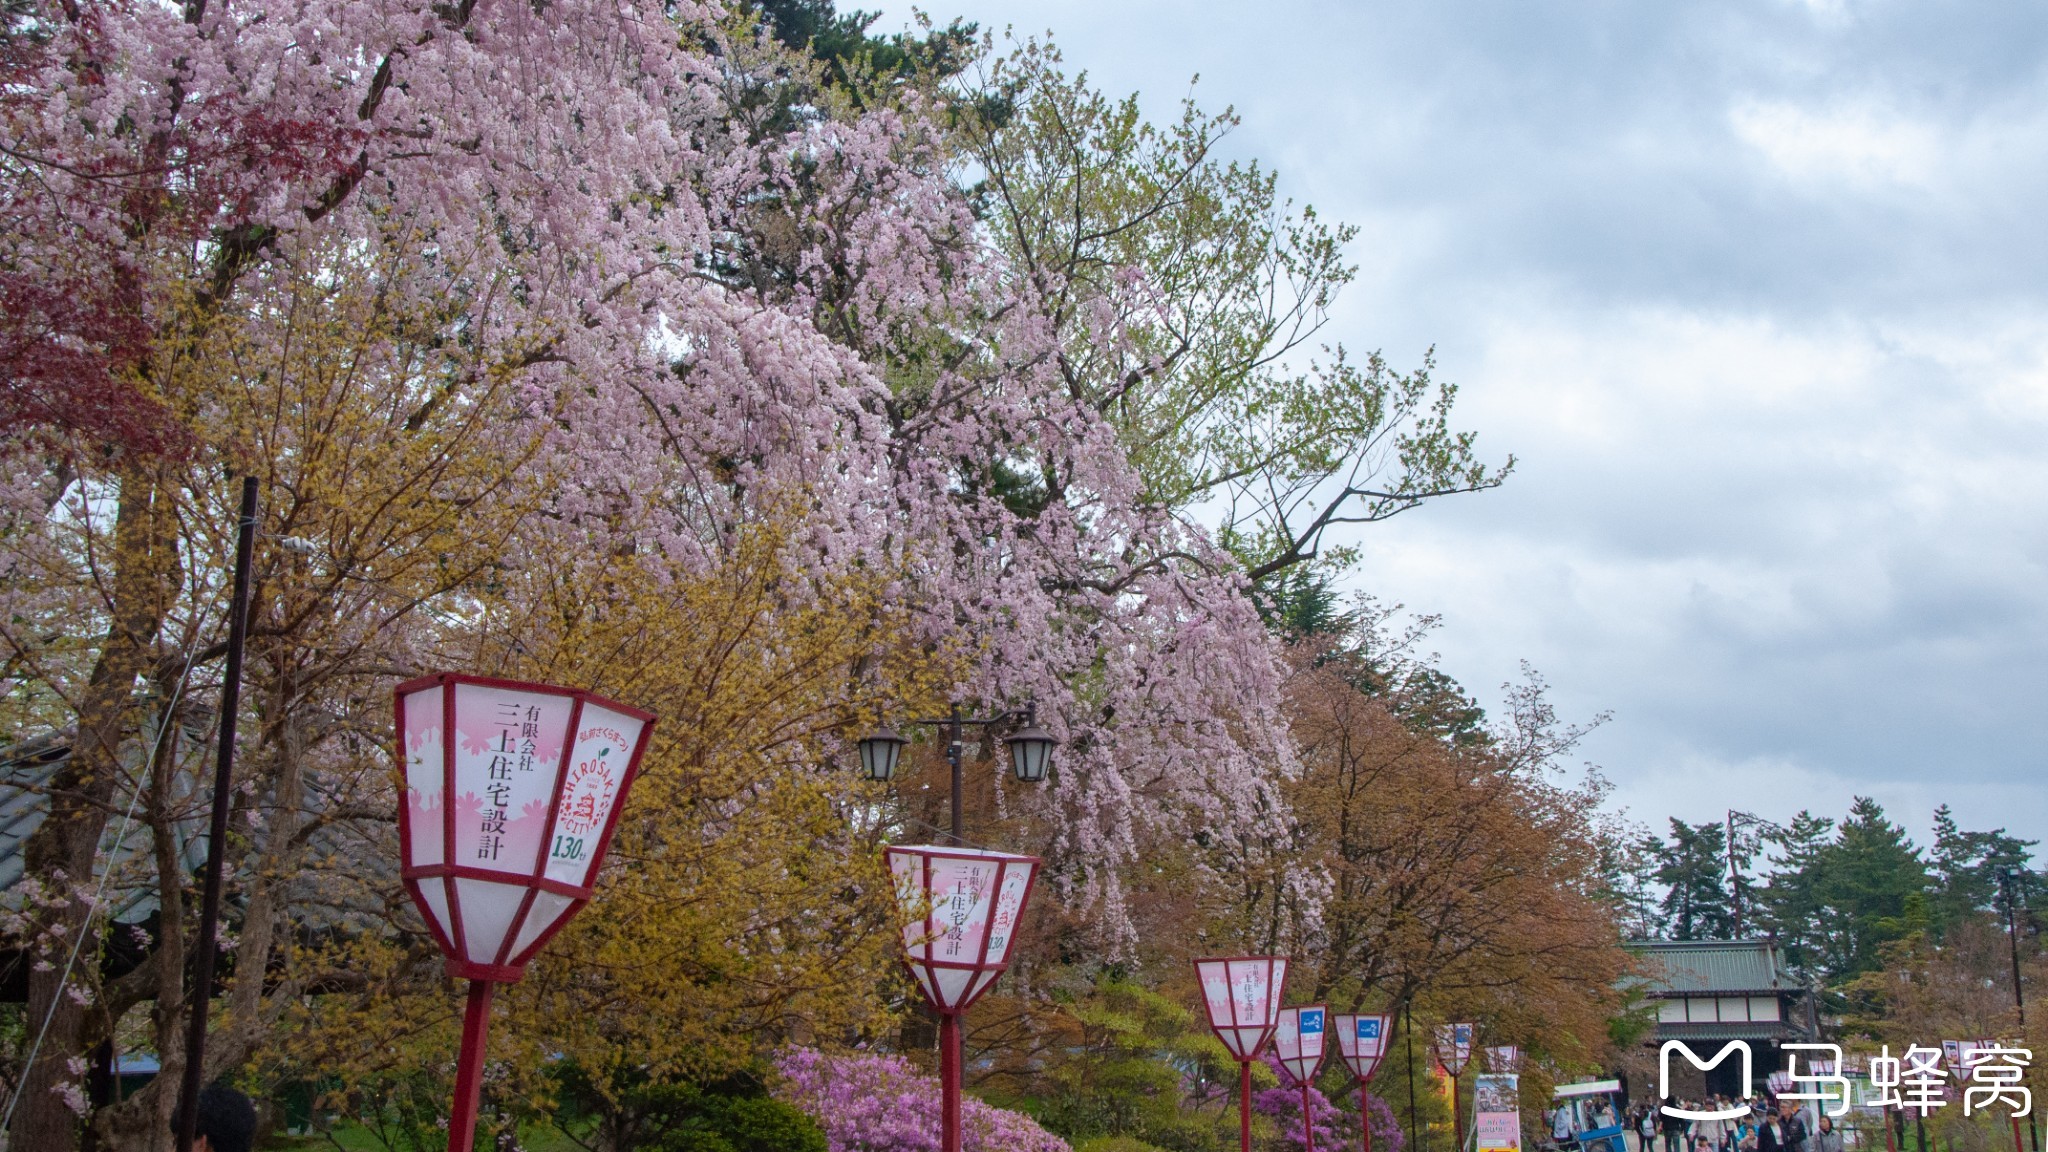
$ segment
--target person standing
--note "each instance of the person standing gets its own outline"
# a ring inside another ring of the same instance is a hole
[[[1691,1122],[1685,1118],[1663,1113],[1661,1120],[1664,1152],[1685,1152],[1687,1144],[1686,1137],[1691,1126]],[[1685,1102],[1680,1101],[1678,1106],[1683,1107]]]
[[[1552,1143],[1561,1148],[1569,1146],[1576,1143],[1575,1120],[1570,1102],[1561,1102],[1551,1116],[1550,1123]]]
[[[1655,1145],[1658,1129],[1658,1112],[1655,1107],[1644,1105],[1637,1119],[1636,1126],[1640,1139],[1640,1152],[1655,1152]]]
[[[1708,1152],[1719,1152],[1722,1146],[1726,1122],[1718,1117],[1711,1117],[1694,1122],[1695,1145],[1704,1140]],[[1703,1110],[1714,1111],[1718,1106],[1717,1098],[1709,1096]]]
[[[1811,1152],[1845,1152],[1843,1136],[1835,1129],[1831,1118],[1822,1113],[1817,1120],[1817,1131],[1810,1144]]]
[[[1808,1152],[1810,1132],[1805,1121],[1791,1100],[1780,1100],[1780,1108],[1783,1145],[1785,1152]]]
[[[1777,1113],[1766,1108],[1759,1108],[1761,1113],[1757,1125],[1757,1152],[1785,1152],[1783,1126]]]

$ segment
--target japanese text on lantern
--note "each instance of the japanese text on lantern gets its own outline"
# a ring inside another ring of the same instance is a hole
[[[965,928],[973,910],[983,897],[986,878],[980,869],[970,868],[964,871],[957,882],[946,913],[947,926],[945,930],[946,956],[953,957],[960,954],[965,935]]]
[[[516,702],[504,701],[496,705],[492,722],[497,731],[489,747],[491,758],[488,766],[485,803],[480,812],[480,833],[476,855],[478,859],[497,861],[502,850],[511,799],[513,773],[531,773],[539,734],[540,710],[530,705],[523,708]]]

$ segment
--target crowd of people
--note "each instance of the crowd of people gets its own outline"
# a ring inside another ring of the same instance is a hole
[[[1827,1116],[1809,1108],[1796,1107],[1793,1101],[1767,1098],[1737,1101],[1725,1096],[1712,1096],[1700,1101],[1674,1101],[1674,1106],[1687,1111],[1727,1113],[1747,1108],[1734,1118],[1693,1120],[1666,1114],[1654,1103],[1631,1108],[1626,1126],[1639,1152],[1844,1152],[1843,1137]]]

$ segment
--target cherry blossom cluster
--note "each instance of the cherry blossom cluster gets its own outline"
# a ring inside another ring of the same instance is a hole
[[[630,556],[639,575],[713,570],[749,525],[797,520],[786,559],[796,599],[848,572],[878,576],[926,642],[973,654],[960,699],[1003,708],[1031,699],[1063,746],[1052,787],[1000,799],[1041,819],[1051,882],[1073,907],[1092,908],[1111,949],[1132,943],[1120,878],[1150,842],[1199,836],[1228,854],[1280,808],[1271,782],[1292,769],[1273,645],[1233,561],[1198,529],[1146,502],[1110,424],[1061,380],[1045,300],[1058,286],[1016,274],[980,233],[920,107],[805,118],[769,132],[732,103],[746,60],[711,7],[643,0],[163,3],[29,4],[35,39],[11,39],[4,111],[23,178],[0,187],[12,280],[0,284],[0,310],[23,320],[0,336],[49,355],[20,395],[56,396],[70,380],[78,410],[107,411],[91,390],[162,354],[148,343],[178,308],[232,315],[252,333],[283,323],[263,295],[310,273],[374,278],[385,297],[434,326],[440,362],[363,379],[421,413],[489,412],[475,450],[518,459],[516,480],[546,496],[502,562],[509,567],[572,556],[596,571]],[[105,325],[32,294],[60,282]],[[1125,340],[1106,304],[1092,337],[1110,348]],[[471,501],[507,488],[481,482],[434,498]],[[289,444],[205,445],[226,458]],[[475,623],[458,610],[444,633]],[[1117,281],[1142,293],[1137,269]]]

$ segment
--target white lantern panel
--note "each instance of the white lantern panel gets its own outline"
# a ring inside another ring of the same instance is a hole
[[[1292,1076],[1299,1082],[1312,1079],[1321,1065],[1324,1055],[1326,1009],[1322,1006],[1282,1009],[1279,1015],[1275,1035],[1276,1054]]]
[[[978,974],[975,969],[937,968],[932,970],[936,986],[938,1004],[945,1007],[956,1007],[963,1004],[968,989]]]
[[[410,862],[415,866],[443,863],[445,750],[444,698],[442,685],[435,684],[425,689],[407,694],[402,700],[402,733]]]
[[[1232,1027],[1219,1030],[1219,1035],[1236,1060],[1245,1061],[1254,1059],[1268,1033],[1267,1029],[1260,1027]]]
[[[451,944],[455,938],[443,880],[430,878],[417,882],[420,895],[433,922]]]
[[[503,945],[528,891],[527,887],[464,878],[455,880],[462,917],[462,947],[465,958],[475,964],[498,964]]]
[[[1278,1017],[1276,1034],[1276,1050],[1281,1059],[1320,1059],[1323,1055],[1325,1031],[1325,1009],[1320,1006],[1283,1009]]]
[[[571,697],[459,682],[456,686],[455,835],[451,864],[530,877],[538,867],[548,814],[555,791],[573,702]],[[462,897],[467,922],[468,895]]]
[[[1022,912],[1036,865],[1026,861],[1009,863],[1004,867],[989,934],[986,962],[990,964],[1004,963]]]
[[[578,729],[561,787],[561,795],[547,849],[545,877],[579,887],[589,886],[591,868],[599,852],[631,760],[647,722],[592,704],[586,704],[578,719]]]
[[[1383,1054],[1389,1028],[1390,1019],[1384,1015],[1361,1014],[1339,1014],[1333,1018],[1331,1026],[1336,1033],[1341,1054],[1347,1058],[1360,1058],[1376,1060]]]
[[[996,983],[1001,974],[1001,970],[995,969],[987,969],[978,973],[976,980],[971,986],[963,1003],[971,1003]]]
[[[573,898],[546,891],[537,891],[507,959],[516,958],[522,954],[553,925],[570,914],[576,902]]]
[[[1276,1022],[1280,990],[1285,985],[1286,959],[1229,960],[1230,994],[1235,1021],[1239,1024],[1269,1026]]]
[[[911,918],[905,929],[905,943],[913,958],[975,964],[981,960],[981,946],[990,922],[993,890],[999,866],[999,859],[964,855],[915,857],[917,869],[902,910]]]
[[[1437,1060],[1454,1075],[1461,1073],[1471,1056],[1474,1039],[1474,1026],[1466,1022],[1437,1026]]]
[[[913,965],[912,972],[928,1002],[936,1004],[941,1002],[938,997],[937,991],[932,981],[932,970],[923,966]]]
[[[1207,1014],[1212,1027],[1223,1027],[1233,1023],[1228,968],[1228,962],[1220,960],[1196,962]]]

